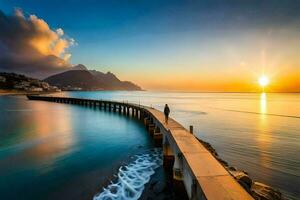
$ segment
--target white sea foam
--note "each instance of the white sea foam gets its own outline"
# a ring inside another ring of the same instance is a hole
[[[94,197],[93,200],[137,200],[141,195],[144,189],[144,185],[149,182],[151,175],[155,174],[155,170],[162,164],[162,156],[161,149],[154,149],[153,151],[138,155],[135,156],[135,160],[129,164],[125,166],[121,166],[117,175],[117,181],[112,183],[105,188],[103,188],[103,191]]]

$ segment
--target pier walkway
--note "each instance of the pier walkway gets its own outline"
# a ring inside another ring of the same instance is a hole
[[[64,97],[28,95],[28,99],[33,100],[39,100],[62,103],[83,105],[93,107],[101,110],[105,110],[122,114],[140,119],[145,125],[149,133],[157,144],[163,146],[164,166],[171,165],[173,172],[174,181],[182,181],[190,199],[195,200],[200,200],[204,199],[211,200],[247,200],[254,199],[243,188],[216,159],[197,139],[195,136],[188,131],[180,124],[170,117],[167,125],[165,121],[164,115],[161,111],[148,107],[135,104],[120,102]]]

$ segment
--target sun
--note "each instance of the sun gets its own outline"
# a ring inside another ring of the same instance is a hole
[[[258,82],[261,87],[266,87],[269,83],[269,78],[267,76],[263,75],[259,78]]]

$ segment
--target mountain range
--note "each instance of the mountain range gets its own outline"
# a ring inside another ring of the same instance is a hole
[[[74,66],[71,70],[65,71],[61,73],[55,74],[43,80],[51,85],[56,86],[64,90],[143,90],[139,86],[129,81],[122,81],[117,78],[114,74],[110,72],[104,73],[99,71],[93,70],[88,70],[84,65],[81,64]]]

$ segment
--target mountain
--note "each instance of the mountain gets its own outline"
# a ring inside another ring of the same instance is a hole
[[[128,81],[122,81],[117,78],[113,73],[109,72],[105,73],[107,74],[94,70],[90,70],[89,72],[95,76],[100,83],[104,85],[107,90],[141,90],[141,87],[140,87],[133,83]]]
[[[141,88],[133,83],[128,81],[122,81],[117,78],[114,74],[110,72],[104,73],[94,70],[87,71],[85,65],[76,65],[79,66],[74,69],[57,74],[49,77],[44,80],[45,81],[52,85],[54,85],[65,90],[141,90]]]
[[[64,72],[63,72],[49,77],[43,80],[50,84],[66,90],[70,89],[71,90],[98,90],[102,90],[105,88],[101,84],[97,79],[97,78],[92,75],[89,71],[83,70],[72,70]]]
[[[87,67],[82,64],[79,64],[74,66],[69,70],[89,70],[86,68]]]

